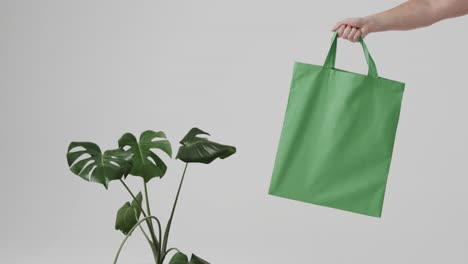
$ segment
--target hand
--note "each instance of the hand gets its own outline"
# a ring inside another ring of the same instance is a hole
[[[332,29],[332,31],[338,31],[338,36],[344,39],[346,39],[352,42],[355,42],[359,41],[359,37],[364,38],[367,34],[371,32],[372,24],[372,20],[368,17],[361,17],[357,18],[348,18],[341,21],[336,24]]]

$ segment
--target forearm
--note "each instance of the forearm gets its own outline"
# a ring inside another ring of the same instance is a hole
[[[428,26],[443,19],[464,15],[468,13],[468,0],[410,0],[389,10],[366,17],[371,21],[369,31],[372,32],[376,32],[392,30],[409,30]]]

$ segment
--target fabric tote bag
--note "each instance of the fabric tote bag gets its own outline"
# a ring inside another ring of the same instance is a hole
[[[360,40],[368,66],[368,74],[366,75],[346,71],[335,68],[337,41],[337,32],[333,36],[331,46],[323,66],[295,62],[287,106],[269,190],[269,194],[291,199],[377,217],[381,216],[388,173],[390,165],[405,83],[379,77],[375,64],[363,40]]]

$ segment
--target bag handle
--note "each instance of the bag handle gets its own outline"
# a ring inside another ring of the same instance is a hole
[[[335,67],[336,55],[337,44],[338,34],[336,30],[333,34],[332,39],[332,43],[330,48],[326,59],[324,65],[324,67],[329,68],[333,68]],[[369,76],[378,77],[378,73],[376,68],[375,63],[370,54],[362,38],[360,36],[359,41],[363,49],[364,53],[368,66],[368,74]]]

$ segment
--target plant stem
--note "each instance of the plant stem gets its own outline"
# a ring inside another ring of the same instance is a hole
[[[149,241],[151,242],[151,249],[152,249],[156,264],[158,264],[161,254],[160,245],[157,240],[151,220],[148,220],[147,223],[153,242]],[[137,199],[126,183],[121,179],[120,180],[120,181],[124,186],[135,201]],[[139,203],[137,203],[140,208],[141,211],[145,218],[147,218],[151,214],[149,210],[149,206],[148,207],[148,214],[145,213],[145,211]],[[161,240],[161,227],[159,223],[159,237]],[[145,184],[145,193],[147,199],[147,195],[146,182]],[[147,200],[147,204],[148,206],[148,202]],[[145,235],[147,238],[146,234]]]
[[[158,264],[158,261],[159,255],[156,248],[155,247],[151,240],[146,233],[141,225],[139,227],[143,234],[145,238],[149,244],[153,253],[154,260],[156,264]]]
[[[116,264],[118,260],[118,258],[124,245],[129,237],[131,236],[135,229],[139,226],[144,222],[152,219],[156,220],[159,226],[160,226],[160,224],[159,219],[154,216],[147,216],[149,217],[145,217],[138,222],[129,232],[124,239],[119,247],[119,248],[116,255],[114,260],[114,264]]]
[[[148,193],[147,184],[148,183],[144,182],[144,186],[145,196],[146,204],[148,215],[151,215],[151,211],[149,201],[149,197]],[[153,238],[155,246],[158,248],[159,252],[161,252],[160,244],[156,238]],[[154,233],[154,229],[151,221],[148,221],[148,224],[152,227],[150,227],[153,231]],[[161,230],[160,232],[159,239],[161,239]]]
[[[151,243],[151,241],[146,232],[145,231],[142,226],[140,226],[140,230],[141,230],[144,236],[148,241],[149,242]]]
[[[121,179],[120,180],[120,181],[132,197],[134,201],[135,199],[136,201],[136,197],[125,182]],[[146,213],[140,204],[137,203],[140,208],[141,212],[143,213],[144,217],[147,217],[147,214]]]
[[[175,199],[170,217],[167,224],[164,236],[163,245],[161,251],[161,253],[166,252],[168,239],[171,226],[174,214],[177,204],[181,189],[185,176],[186,170],[188,166],[188,163],[186,163],[182,176],[177,193]],[[161,260],[161,264],[164,261],[165,255],[163,255]]]

